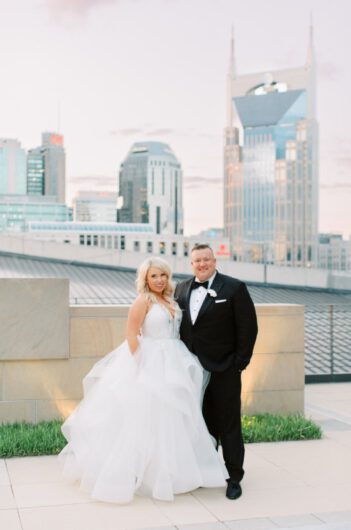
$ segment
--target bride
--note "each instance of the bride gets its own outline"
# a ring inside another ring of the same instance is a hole
[[[225,486],[228,475],[209,434],[201,413],[201,396],[203,377],[203,370],[198,360],[178,338],[182,312],[172,297],[173,293],[170,267],[162,258],[150,258],[143,262],[138,271],[137,284],[138,296],[130,308],[127,325],[127,341],[95,364],[83,381],[84,399],[61,427],[68,444],[59,455],[64,462],[64,475],[71,480],[79,480],[81,487],[96,499],[109,502],[126,503],[131,501],[135,493],[146,495],[162,500],[173,500],[175,494],[187,492],[200,487],[214,487]]]

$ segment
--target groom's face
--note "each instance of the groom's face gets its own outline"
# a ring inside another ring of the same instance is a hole
[[[206,248],[199,250],[193,250],[191,257],[192,261],[191,262],[192,267],[194,276],[198,277],[198,280],[202,282],[208,280],[214,273],[216,269],[216,260],[211,249]]]

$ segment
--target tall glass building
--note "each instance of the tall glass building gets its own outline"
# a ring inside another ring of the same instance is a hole
[[[27,191],[28,195],[38,195],[40,196],[45,194],[45,150],[41,147],[37,147],[39,148],[30,149],[27,154]]]
[[[0,194],[26,194],[26,154],[19,141],[15,139],[0,138]]]
[[[252,262],[266,262],[280,265],[308,267],[316,264],[316,257],[318,230],[318,127],[315,114],[315,62],[311,27],[307,61],[305,67],[237,76],[234,55],[234,39],[232,35],[230,67],[228,77],[227,125],[225,131],[224,164],[224,217],[225,235],[231,240],[234,260]]]
[[[131,148],[119,171],[119,196],[122,204],[118,211],[118,221],[128,223],[150,223],[154,228],[157,234],[183,234],[182,171],[180,163],[169,146],[159,142],[136,142]]]
[[[28,151],[27,160],[27,193],[30,195],[44,195],[56,198],[56,202],[65,203],[65,152],[63,142],[63,136],[59,134],[50,132],[46,132],[42,134],[42,145]]]

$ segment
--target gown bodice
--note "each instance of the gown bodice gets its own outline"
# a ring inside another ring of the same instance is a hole
[[[179,339],[179,332],[182,316],[182,312],[178,305],[176,307],[174,317],[173,317],[166,307],[158,303],[154,303],[149,310],[145,318],[141,329],[142,337],[146,338],[161,339]]]

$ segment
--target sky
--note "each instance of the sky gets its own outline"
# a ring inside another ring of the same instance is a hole
[[[184,176],[184,221],[186,234],[193,234],[209,227],[223,226],[223,129],[225,125],[226,88],[231,28],[234,24],[236,56],[238,74],[301,66],[306,61],[310,15],[312,10],[318,70],[317,85],[317,114],[320,130],[320,184],[319,231],[324,232],[339,232],[347,239],[351,233],[351,104],[351,62],[349,57],[351,48],[351,2],[346,0],[163,0],[0,0],[0,138],[19,138],[25,150],[40,145],[42,131],[60,131],[64,136],[67,159],[67,197],[69,202],[78,189],[117,191],[118,167],[135,141],[153,140],[168,143],[182,164]]]

